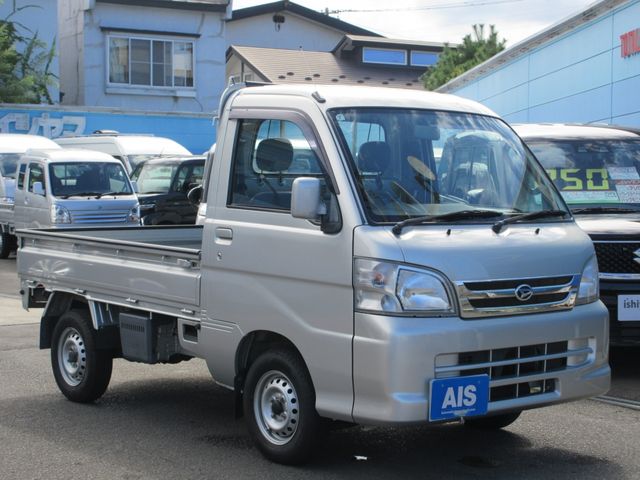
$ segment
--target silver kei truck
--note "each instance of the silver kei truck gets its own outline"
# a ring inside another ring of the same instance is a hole
[[[500,428],[512,423],[522,411],[602,394],[609,389],[608,312],[598,298],[598,272],[592,243],[575,222],[557,190],[514,132],[491,111],[471,101],[433,93],[360,87],[273,85],[229,88],[221,103],[215,157],[205,178],[206,219],[203,226],[48,231],[21,230],[18,264],[25,308],[39,296],[49,296],[41,323],[40,348],[50,348],[54,375],[61,392],[74,402],[93,402],[107,390],[114,357],[148,363],[170,363],[197,357],[205,360],[216,382],[234,390],[252,437],[263,455],[279,463],[299,463],[308,459],[323,428],[330,420],[373,425],[396,425],[463,420],[469,427]]]
[[[133,187],[121,163],[109,155],[94,151],[62,149],[56,146],[55,149],[29,150],[20,157],[16,175],[13,208],[0,215],[0,230],[8,233],[10,241],[16,229],[27,228],[51,228],[62,229],[72,227],[90,227],[100,225],[140,225],[139,203]],[[9,251],[0,248],[0,258],[7,258]],[[8,244],[3,241],[0,247]]]

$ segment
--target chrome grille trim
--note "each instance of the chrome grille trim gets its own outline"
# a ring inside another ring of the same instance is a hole
[[[460,307],[460,314],[462,318],[477,318],[512,315],[537,313],[574,308],[581,276],[577,275],[567,275],[560,277],[552,277],[558,279],[559,283],[555,285],[547,285],[533,286],[537,282],[550,280],[545,277],[537,278],[512,279],[488,281],[456,281],[456,286]],[[525,303],[516,298],[516,289],[521,285],[530,285],[533,292],[532,300]],[[502,301],[503,305],[482,306],[483,300]],[[512,288],[503,288],[505,282],[511,283],[516,286]],[[473,289],[469,288],[469,284],[473,286]],[[500,288],[493,288],[496,284]],[[569,278],[569,281],[561,281]]]

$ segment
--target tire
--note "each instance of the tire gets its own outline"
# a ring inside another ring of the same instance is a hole
[[[90,403],[101,397],[106,390],[110,380],[112,369],[112,355],[110,351],[96,349],[96,333],[87,318],[83,311],[71,310],[61,316],[53,331],[52,338],[51,359],[54,376],[59,389],[69,400],[80,403]]]
[[[4,232],[0,234],[0,259],[6,259],[14,248],[14,244],[15,242],[13,236],[10,234]]]
[[[323,430],[321,420],[315,409],[315,393],[309,373],[302,359],[296,353],[285,350],[277,350],[261,354],[250,367],[246,378],[243,399],[243,409],[249,432],[259,450],[267,458],[277,463],[293,465],[304,463],[309,459]]]
[[[486,430],[497,430],[506,427],[516,421],[519,417],[521,413],[519,410],[515,412],[512,412],[484,417],[465,419],[464,425],[471,428]]]

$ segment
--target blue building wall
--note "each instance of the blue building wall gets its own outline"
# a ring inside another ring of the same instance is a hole
[[[640,27],[640,0],[636,0],[541,46],[465,85],[449,92],[481,102],[511,122],[598,122],[640,126],[640,54],[622,58],[620,35]]]
[[[81,107],[53,107],[0,104],[0,133],[28,133],[54,138],[66,135],[77,135],[88,134],[100,129],[109,129],[124,133],[148,133],[160,137],[172,138],[196,155],[208,150],[215,141],[215,129],[210,115],[164,113],[152,114],[144,112],[129,112],[109,111],[109,109],[89,109]]]

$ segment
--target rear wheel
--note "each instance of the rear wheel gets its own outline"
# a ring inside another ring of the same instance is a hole
[[[464,425],[473,428],[488,430],[495,430],[503,428],[511,424],[517,420],[521,414],[520,410],[515,412],[512,412],[484,417],[465,419]]]
[[[109,383],[112,370],[112,356],[110,351],[96,349],[96,333],[84,311],[72,310],[62,315],[54,329],[52,337],[51,359],[54,376],[57,384],[62,393],[71,401],[82,403],[92,402],[102,396]]]
[[[311,379],[304,362],[296,353],[285,350],[266,352],[258,357],[250,367],[246,379],[243,400],[243,409],[250,433],[257,446],[266,457],[275,462],[286,464],[299,464],[305,462],[311,455],[322,430],[322,422],[315,409],[315,394]]]
[[[0,259],[6,259],[9,255],[14,246],[14,241],[13,236],[8,233],[0,233]]]

